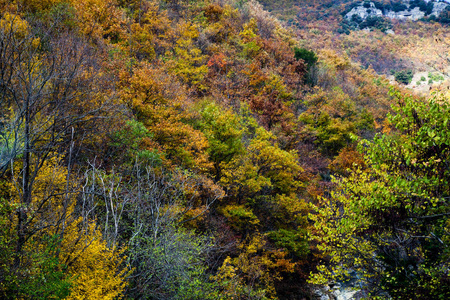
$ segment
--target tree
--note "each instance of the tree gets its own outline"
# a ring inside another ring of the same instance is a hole
[[[220,291],[221,299],[243,299],[254,300],[258,299],[262,300],[277,299],[274,283],[282,279],[281,272],[293,273],[295,264],[284,258],[288,254],[284,251],[276,250],[267,251],[265,247],[267,243],[259,232],[256,232],[238,246],[241,251],[239,255],[235,258],[227,257],[213,279],[217,281]]]
[[[70,0],[68,1],[75,10],[77,25],[78,28],[84,36],[90,38],[95,42],[99,43],[106,38],[112,42],[116,42],[125,36],[125,20],[123,11],[118,8],[115,0],[108,0],[104,1],[96,0]]]
[[[355,120],[357,116],[361,118],[364,116],[363,113],[357,114],[355,105],[348,95],[343,92],[339,87],[335,87],[332,91],[317,90],[314,94],[308,95],[305,100],[308,109],[299,116],[299,120],[302,125],[301,134],[304,141],[311,141],[316,144],[325,154],[332,155],[336,155],[340,150],[351,142],[352,135],[356,134],[356,129],[359,120]],[[367,127],[371,125],[369,120]],[[362,127],[366,124],[361,124]]]
[[[190,86],[195,88],[201,91],[205,89],[202,83],[204,77],[208,72],[208,67],[205,60],[205,55],[202,55],[202,51],[194,44],[199,35],[198,29],[196,25],[189,22],[180,22],[178,25],[179,37],[173,49],[172,60],[168,61],[168,69]]]
[[[395,109],[397,113],[388,118],[397,131],[391,134],[377,135],[372,142],[362,141],[359,150],[365,154],[364,165],[353,172],[350,176],[332,179],[338,188],[331,195],[330,199],[323,199],[311,218],[315,221],[316,237],[319,249],[329,256],[331,264],[330,270],[324,264],[319,268],[319,272],[312,277],[313,282],[324,282],[331,278],[345,280],[355,276],[371,296],[388,295],[396,299],[412,297],[432,299],[449,298],[450,280],[448,273],[450,248],[449,229],[450,224],[449,189],[450,175],[448,168],[450,157],[450,140],[449,129],[450,107],[446,98],[436,95],[428,101],[418,101],[396,94],[400,105]]]
[[[43,254],[38,249],[45,249],[49,244],[53,252],[54,247],[43,239],[46,235],[50,238],[64,239],[64,226],[57,226],[65,223],[68,197],[60,201],[63,208],[61,213],[48,218],[48,208],[63,195],[68,195],[70,186],[57,186],[51,182],[46,185],[43,193],[38,185],[40,176],[47,176],[53,170],[46,168],[58,157],[57,150],[67,155],[68,165],[66,177],[70,177],[75,142],[82,143],[81,139],[75,138],[74,132],[81,133],[87,128],[83,125],[92,124],[97,117],[109,108],[109,94],[101,92],[97,86],[99,77],[94,70],[93,49],[81,40],[64,32],[57,35],[50,28],[32,26],[18,15],[5,13],[0,20],[0,63],[2,67],[0,74],[0,94],[2,115],[7,117],[2,124],[0,138],[2,168],[11,185],[10,200],[9,206],[15,207],[10,230],[11,239],[15,244],[12,264],[8,266],[10,274],[24,274],[35,266],[27,260],[34,253]],[[51,226],[59,228],[50,234],[44,229]],[[30,243],[36,243],[30,250]]]
[[[219,181],[222,174],[220,164],[228,163],[234,156],[241,154],[244,150],[242,141],[243,133],[239,118],[231,111],[221,111],[221,109],[218,105],[212,104],[208,104],[201,112],[202,120],[199,125],[200,128],[208,140],[209,144],[208,150],[209,158],[214,164],[215,172],[215,179]]]
[[[410,83],[413,77],[413,72],[410,70],[401,70],[403,71],[399,71],[394,74],[395,80],[400,83],[402,83],[406,85]]]
[[[15,246],[18,236],[14,229],[17,228],[18,219],[12,207],[20,207],[20,198],[14,182],[5,178],[1,179],[3,189],[0,197],[8,197],[9,201],[1,201],[2,212],[0,237],[2,241],[0,248],[2,255],[0,273],[2,284],[0,288],[0,295],[7,299],[15,299],[20,297],[42,299],[54,298],[59,299],[100,298],[112,298],[121,295],[126,285],[127,270],[124,263],[123,252],[116,247],[107,245],[107,240],[103,239],[101,231],[96,228],[96,223],[89,219],[77,216],[75,209],[76,204],[73,185],[77,183],[76,179],[68,176],[68,170],[53,156],[44,162],[37,175],[33,186],[31,203],[28,207],[27,228],[32,232],[26,238],[20,258],[20,269],[16,269],[14,262],[14,254]],[[20,171],[20,161],[15,163],[14,172]]]
[[[306,63],[307,69],[307,71],[305,75],[305,82],[311,85],[314,85],[314,76],[315,72],[317,72],[316,64],[318,60],[318,58],[316,54],[312,51],[304,48],[299,48],[295,47],[294,49],[295,57],[298,60],[302,60]]]
[[[213,166],[208,160],[206,150],[208,146],[208,141],[202,132],[193,128],[188,121],[194,118],[187,109],[191,104],[184,86],[172,76],[168,75],[164,69],[157,69],[144,62],[135,67],[132,75],[126,74],[119,84],[121,98],[133,112],[138,121],[142,122],[152,135],[151,141],[148,146],[149,150],[157,149],[166,154],[166,158],[173,163],[200,171],[207,171]]]
[[[124,44],[125,48],[129,49],[128,52],[139,60],[146,59],[151,60],[158,56],[166,55],[166,53],[173,47],[173,43],[176,37],[172,22],[169,18],[166,10],[161,10],[159,2],[154,0],[152,1],[133,1],[133,3],[126,4],[131,11],[134,22],[129,26],[129,34],[128,39],[122,39],[119,43]]]
[[[183,226],[205,214],[217,199],[223,196],[221,189],[210,189],[209,197],[200,191],[208,189],[207,182],[201,177],[185,172],[171,172],[142,166],[138,160],[131,170],[123,170],[123,178],[117,174],[106,174],[94,166],[87,174],[83,195],[83,215],[87,219],[96,215],[103,224],[104,235],[109,245],[127,243],[127,261],[132,269],[129,281],[128,296],[135,298],[170,299],[209,299],[214,297],[214,286],[208,279],[205,262],[213,244],[209,237],[197,234]],[[83,268],[90,267],[91,260]],[[84,270],[86,276],[93,276]]]
[[[304,48],[296,48],[298,47],[294,48],[295,56],[295,57],[297,60],[302,59],[307,64],[308,68],[310,68],[316,64],[318,60],[317,55],[312,51],[308,50]]]
[[[209,281],[207,272],[206,259],[213,246],[211,239],[196,234],[192,231],[177,227],[171,225],[165,226],[161,232],[149,234],[137,231],[131,242],[132,250],[130,257],[135,268],[134,275],[138,277],[131,281],[130,294],[134,297],[142,297],[154,299],[218,299],[214,283]]]
[[[81,217],[69,224],[66,236],[62,243],[61,258],[67,265],[67,273],[72,285],[68,297],[64,298],[72,300],[79,299],[116,299],[122,297],[128,284],[126,278],[130,275],[125,260],[124,253],[127,248],[110,247],[102,236],[102,232],[97,228],[95,222],[89,221],[86,227],[80,229],[80,225],[83,221]]]

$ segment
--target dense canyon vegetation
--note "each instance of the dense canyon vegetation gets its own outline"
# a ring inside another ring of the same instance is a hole
[[[131,0],[0,0],[0,299],[317,299],[317,289],[336,282],[354,281],[360,297],[371,299],[446,299],[450,297],[450,112],[448,82],[450,47],[448,26],[441,19],[413,21],[384,20],[386,26],[378,29],[376,21],[367,31],[347,25],[344,17],[353,1]],[[426,79],[410,82],[413,74],[427,72]],[[427,86],[419,92],[417,86]]]

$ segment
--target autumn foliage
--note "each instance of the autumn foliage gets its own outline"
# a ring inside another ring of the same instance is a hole
[[[400,141],[409,142],[420,121],[397,94],[389,94],[390,82],[370,68],[362,68],[351,60],[365,49],[347,55],[331,49],[326,32],[321,43],[313,31],[302,40],[256,1],[160,1],[154,0],[0,1],[0,299],[288,299],[313,297],[313,289],[308,279],[312,270],[317,281],[325,277],[338,237],[323,213],[334,200],[354,208],[339,190],[346,187],[330,177],[338,174],[348,186],[347,193],[356,188],[362,200],[378,179],[384,189],[396,173],[407,181],[409,168],[427,176],[436,170],[443,179],[447,171],[439,167],[445,146],[435,133],[436,145],[424,138],[402,149]],[[438,270],[447,265],[431,257],[431,265],[417,264],[423,276],[416,280],[437,294],[436,279],[448,280]],[[382,142],[399,153],[389,161],[384,152],[378,154],[356,147],[365,138],[372,147]],[[417,126],[386,120],[388,112],[395,113],[390,104],[398,104]],[[362,212],[376,225],[390,216],[380,205]],[[442,217],[432,232],[448,245],[448,221]],[[422,211],[419,191],[414,190],[413,215],[428,218]],[[423,251],[422,259],[436,244],[423,244],[408,248]],[[428,195],[429,201],[445,207],[444,195]],[[380,139],[381,132],[395,137],[392,143]],[[358,38],[351,35],[342,43],[359,44]],[[407,224],[406,212],[398,210],[396,216]],[[398,288],[397,283],[381,278],[386,286]],[[372,228],[362,228],[358,235],[369,234]],[[402,182],[398,186],[392,195],[401,195]],[[437,214],[446,214],[445,208],[435,210]],[[368,254],[375,248],[361,248]]]

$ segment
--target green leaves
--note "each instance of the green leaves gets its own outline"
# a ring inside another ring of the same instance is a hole
[[[69,295],[72,284],[71,280],[66,273],[66,267],[58,258],[56,254],[59,246],[59,237],[55,235],[49,236],[44,237],[39,246],[37,242],[32,243],[32,249],[22,258],[26,263],[20,270],[16,270],[12,265],[13,249],[12,245],[4,245],[0,244],[0,250],[3,258],[0,260],[1,274],[2,281],[0,285],[0,297],[7,299],[29,298],[38,299],[64,299]],[[0,243],[2,243],[4,238],[14,238],[8,237],[6,232],[1,232]]]
[[[307,64],[309,68],[313,66],[316,62],[317,64],[318,59],[317,55],[312,51],[308,50],[304,48],[297,48],[297,46],[294,50],[295,54],[295,57],[298,61],[300,59],[304,60]]]
[[[364,285],[376,294],[376,288],[380,286],[393,298],[398,299],[414,295],[414,297],[433,298],[439,295],[448,295],[449,286],[446,284],[436,285],[435,282],[447,282],[448,274],[443,270],[449,267],[448,259],[436,249],[449,248],[448,233],[445,228],[450,216],[449,198],[450,194],[448,164],[450,160],[450,136],[447,128],[443,127],[450,114],[446,100],[437,96],[429,101],[419,101],[403,96],[398,101],[402,104],[394,110],[399,114],[388,117],[398,131],[390,135],[377,135],[372,142],[363,141],[359,149],[364,152],[366,168],[354,171],[348,178],[336,178],[332,180],[337,186],[337,190],[331,196],[329,200],[323,199],[310,218],[315,221],[316,233],[314,238],[320,242],[318,248],[331,256],[331,274],[325,266],[319,268],[320,274],[312,277],[312,282],[319,282],[325,278],[337,278],[346,271],[353,270],[359,273]]]
[[[221,109],[218,105],[210,103],[201,112],[202,120],[198,125],[207,138],[209,143],[208,152],[210,160],[213,161],[216,169],[216,178],[217,180],[221,177],[220,164],[227,163],[237,155],[242,154],[244,150],[242,141],[243,133],[243,129],[239,118],[229,110],[221,111]]]
[[[280,230],[273,231],[268,233],[268,237],[273,240],[276,246],[285,249],[299,257],[301,257],[308,253],[308,245],[306,237],[306,230],[300,230],[298,231],[294,230],[278,229]]]
[[[156,236],[139,234],[132,242],[131,247],[135,248],[130,253],[130,259],[136,262],[135,271],[147,284],[143,286],[132,287],[136,297],[146,297],[164,299],[196,299],[200,300],[207,299],[218,299],[215,291],[216,285],[208,280],[208,276],[206,272],[207,267],[205,263],[206,256],[210,250],[212,241],[206,237],[197,235],[190,231],[168,225],[164,230]]]

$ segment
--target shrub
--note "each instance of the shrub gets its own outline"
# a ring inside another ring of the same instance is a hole
[[[391,10],[395,11],[393,12],[398,12],[402,11],[407,10],[407,6],[405,4],[401,3],[392,3],[391,6]]]
[[[444,24],[450,24],[450,5],[449,5],[441,12],[437,19],[438,22]]]
[[[381,17],[375,16],[368,16],[364,21],[359,24],[360,29],[369,28],[375,28],[380,30],[383,32],[392,27],[390,21],[387,20]]]
[[[405,85],[410,83],[413,77],[413,73],[412,70],[401,70],[403,71],[399,71],[394,74],[395,79],[397,82],[405,84]]]
[[[301,59],[310,67],[316,63],[318,59],[316,54],[312,51],[302,48],[296,48],[294,49],[295,53],[295,57],[297,60]]]
[[[444,79],[444,77],[442,75],[438,74],[434,74],[430,72],[428,74],[429,79],[433,81],[443,81]]]

